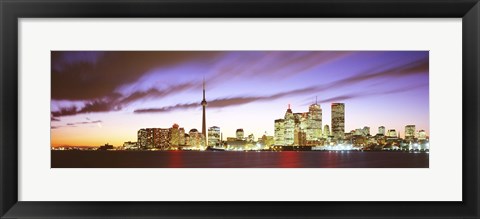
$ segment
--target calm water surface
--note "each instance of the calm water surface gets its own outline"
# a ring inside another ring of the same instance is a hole
[[[51,164],[51,168],[429,168],[429,153],[392,152],[329,151],[300,151],[264,152],[233,152],[211,151],[52,151]]]

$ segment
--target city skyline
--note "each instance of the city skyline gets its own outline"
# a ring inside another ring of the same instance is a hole
[[[310,104],[318,102],[323,110],[323,125],[332,126],[329,106],[334,102],[341,102],[349,105],[345,109],[345,132],[366,126],[373,130],[383,125],[387,130],[396,129],[403,138],[405,126],[413,124],[429,133],[428,118],[428,52],[417,51],[395,52],[238,52],[52,52],[52,146],[69,145],[97,146],[109,142],[115,145],[120,145],[127,141],[135,140],[137,129],[150,127],[167,128],[176,123],[187,130],[219,126],[224,137],[234,137],[236,129],[243,128],[246,137],[251,133],[258,139],[266,131],[271,137],[274,133],[274,119],[282,117],[287,105],[292,105],[293,111],[306,112]],[[201,90],[206,84],[206,102],[207,125],[202,125],[201,104]],[[72,85],[74,79],[83,87]],[[128,64],[117,64],[121,59]],[[121,77],[115,78],[117,71]]]

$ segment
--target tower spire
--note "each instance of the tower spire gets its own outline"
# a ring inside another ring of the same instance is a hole
[[[317,95],[316,98],[315,104],[318,104],[317,99]]]
[[[205,100],[205,76],[203,79],[203,100]]]

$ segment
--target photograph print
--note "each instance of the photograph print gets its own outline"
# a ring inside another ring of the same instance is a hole
[[[429,51],[51,51],[51,168],[429,168]]]

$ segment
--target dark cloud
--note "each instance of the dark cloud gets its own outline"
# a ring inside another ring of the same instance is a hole
[[[77,108],[76,106],[72,106],[70,107],[65,107],[61,108],[57,111],[55,111],[51,112],[52,116],[56,117],[65,116],[73,115],[77,114]]]
[[[193,52],[171,51],[160,52],[156,51],[123,51],[101,52],[91,52],[87,53],[83,52],[55,51],[51,51],[52,80],[52,100],[68,100],[75,101],[94,100],[111,95],[119,87],[136,81],[148,71],[156,68],[167,67],[180,63],[192,61],[203,61],[207,62],[213,59],[223,52]],[[80,55],[75,53],[82,53]]]
[[[201,87],[201,83],[184,83],[176,85],[170,86],[162,90],[155,89],[153,88],[146,91],[137,91],[129,95],[125,96],[119,95],[121,94],[110,95],[110,97],[101,99],[102,100],[85,101],[84,106],[79,108],[75,106],[60,108],[60,110],[52,112],[52,115],[57,117],[88,113],[117,111],[122,109],[125,106],[131,103],[136,101],[141,100],[148,98],[156,98],[166,96],[170,94],[187,90]]]
[[[51,121],[59,121],[61,120],[53,116],[51,116]]]

